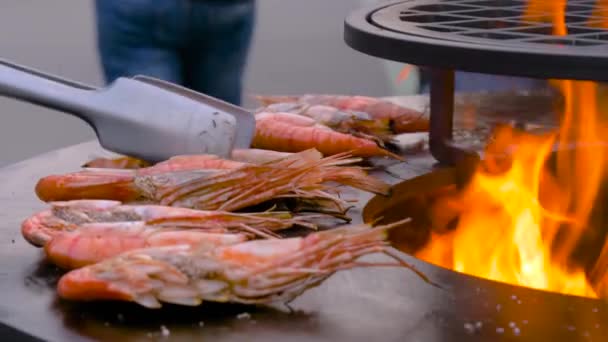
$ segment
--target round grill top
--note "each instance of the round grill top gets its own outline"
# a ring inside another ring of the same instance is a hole
[[[345,24],[345,41],[353,48],[371,55],[414,64],[479,72],[546,78],[608,80],[608,0],[569,0],[565,13],[561,17],[565,25],[552,24],[552,9],[560,0],[535,0],[536,6],[530,6],[528,0],[410,0],[391,4],[366,8],[355,12],[348,17]]]

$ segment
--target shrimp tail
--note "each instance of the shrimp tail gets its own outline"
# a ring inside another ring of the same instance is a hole
[[[68,232],[78,229],[79,225],[89,221],[89,217],[83,212],[94,210],[99,212],[104,211],[110,211],[114,208],[120,206],[120,202],[116,201],[92,200],[76,200],[65,202],[50,202],[51,207],[41,211],[29,217],[22,222],[21,229],[22,235],[27,242],[37,247],[42,247],[55,236],[63,232]],[[68,220],[64,219],[67,215]]]
[[[57,232],[68,231],[75,229],[75,225],[60,219],[56,219],[50,210],[46,210],[42,212],[32,216],[23,221],[21,227],[22,236],[26,239],[25,240],[34,246],[41,247],[51,240],[53,236],[57,234]]]
[[[90,199],[104,199],[124,201],[132,201],[136,199],[140,196],[138,189],[134,184],[135,170],[103,169],[90,169],[88,170],[60,175],[53,175],[45,177],[39,180],[35,187],[35,191],[39,199],[46,202],[55,201],[63,201],[81,199],[85,198]]]
[[[115,284],[102,276],[98,276],[94,271],[85,267],[80,269],[78,273],[68,273],[69,275],[61,278],[57,286],[57,290],[60,296],[66,299],[75,299],[83,301],[105,300],[132,301],[136,298],[129,292],[124,289],[119,285]],[[158,307],[161,305],[155,306],[148,304],[147,307]]]
[[[148,226],[142,221],[130,222],[95,223],[84,225],[78,230],[57,235],[43,247],[48,260],[57,266],[66,269],[76,269],[108,259],[129,251],[144,248],[182,244],[195,245],[203,243],[211,244],[215,246],[239,243],[249,240],[247,235],[239,233],[235,234],[217,233],[209,232],[204,229],[172,229]]]

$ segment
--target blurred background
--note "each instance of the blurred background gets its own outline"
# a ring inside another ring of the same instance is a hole
[[[359,7],[386,1],[373,0],[258,0],[257,25],[245,82],[245,94],[263,94],[334,93],[386,96],[410,94],[417,91],[417,75],[414,70],[409,79],[398,84],[394,81],[404,65],[385,61],[360,53],[348,47],[343,41],[343,21],[349,12]],[[95,42],[95,25],[92,1],[56,0],[1,0],[0,5],[0,57],[64,77],[95,85],[103,85]],[[92,129],[80,120],[63,113],[48,110],[0,97],[0,110],[4,119],[0,125],[0,167],[51,150],[89,140],[95,138]],[[252,101],[245,99],[245,106],[255,105]]]

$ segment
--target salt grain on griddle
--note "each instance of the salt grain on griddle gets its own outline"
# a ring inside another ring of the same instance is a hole
[[[471,334],[475,332],[475,328],[473,324],[469,323],[465,323],[464,326],[465,330],[469,333]]]
[[[201,327],[202,327],[206,324],[202,321],[201,321],[197,324]]]
[[[498,327],[497,329],[496,327],[496,331],[499,335],[500,334],[504,333],[504,328]]]
[[[168,337],[170,335],[170,331],[163,325],[162,324],[160,328],[161,330],[161,335],[164,337]]]
[[[515,328],[516,327],[516,323],[514,322],[509,322],[509,327],[511,328]]]
[[[237,315],[237,319],[242,320],[247,320],[251,318],[251,315],[249,313],[245,312]]]
[[[515,328],[513,329],[513,333],[515,336],[519,336],[521,332],[519,328]]]

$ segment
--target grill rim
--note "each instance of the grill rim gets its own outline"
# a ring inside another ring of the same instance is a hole
[[[373,22],[372,16],[378,12],[400,4],[412,2],[412,0],[402,0],[380,5],[367,6],[354,11],[344,20],[344,39],[346,44],[357,51],[380,58],[422,66],[491,74],[517,76],[545,79],[554,78],[581,80],[608,81],[608,49],[577,49],[576,53],[572,53],[573,48],[558,52],[559,47],[542,44],[527,44],[520,49],[516,49],[512,46],[482,42],[476,38],[457,40],[440,39],[413,33],[399,32],[380,26]],[[604,52],[604,57],[597,54]]]

